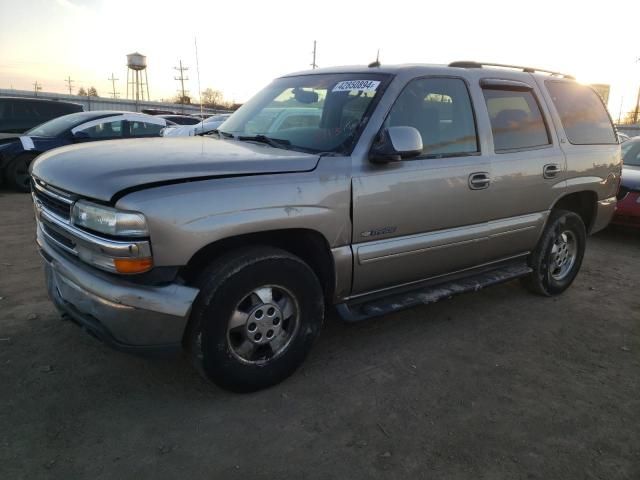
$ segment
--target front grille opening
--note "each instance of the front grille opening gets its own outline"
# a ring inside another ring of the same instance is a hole
[[[33,191],[38,201],[42,204],[45,209],[66,220],[70,220],[71,209],[71,205],[67,203],[57,199],[42,192],[38,188],[33,188]]]
[[[47,235],[48,235],[52,238],[57,242],[69,249],[74,250],[75,246],[74,242],[51,227],[45,222],[41,222],[42,227]]]

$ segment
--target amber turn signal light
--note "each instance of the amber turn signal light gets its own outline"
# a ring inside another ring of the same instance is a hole
[[[115,268],[118,273],[126,274],[130,274],[141,273],[148,271],[153,267],[153,262],[152,258],[118,258],[113,260]]]

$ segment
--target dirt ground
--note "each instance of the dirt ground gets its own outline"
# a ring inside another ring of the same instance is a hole
[[[572,288],[559,298],[548,299],[529,295],[515,282],[355,325],[346,325],[332,314],[304,367],[285,383],[253,395],[230,394],[204,382],[183,359],[146,359],[112,351],[68,321],[62,321],[46,296],[39,259],[34,244],[34,226],[29,195],[0,192],[0,479],[231,479],[356,479],[360,478],[507,479],[640,479],[640,233],[608,229],[590,239],[583,268]]]

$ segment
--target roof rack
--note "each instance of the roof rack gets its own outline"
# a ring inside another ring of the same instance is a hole
[[[448,67],[469,68],[482,68],[483,66],[496,67],[508,68],[522,70],[523,72],[532,73],[540,72],[549,74],[553,76],[560,76],[564,78],[575,80],[575,77],[570,75],[558,72],[537,68],[514,65],[495,63],[468,61],[456,61],[449,64]]]

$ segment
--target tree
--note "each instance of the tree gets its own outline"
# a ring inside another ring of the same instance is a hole
[[[87,95],[90,96],[98,97],[99,96],[95,87],[91,86],[88,90]]]
[[[87,96],[87,94],[86,90],[82,87],[81,86],[77,93],[78,96]]]
[[[223,100],[223,96],[221,91],[212,89],[207,87],[202,93],[202,103],[206,106],[216,106],[221,104]]]

